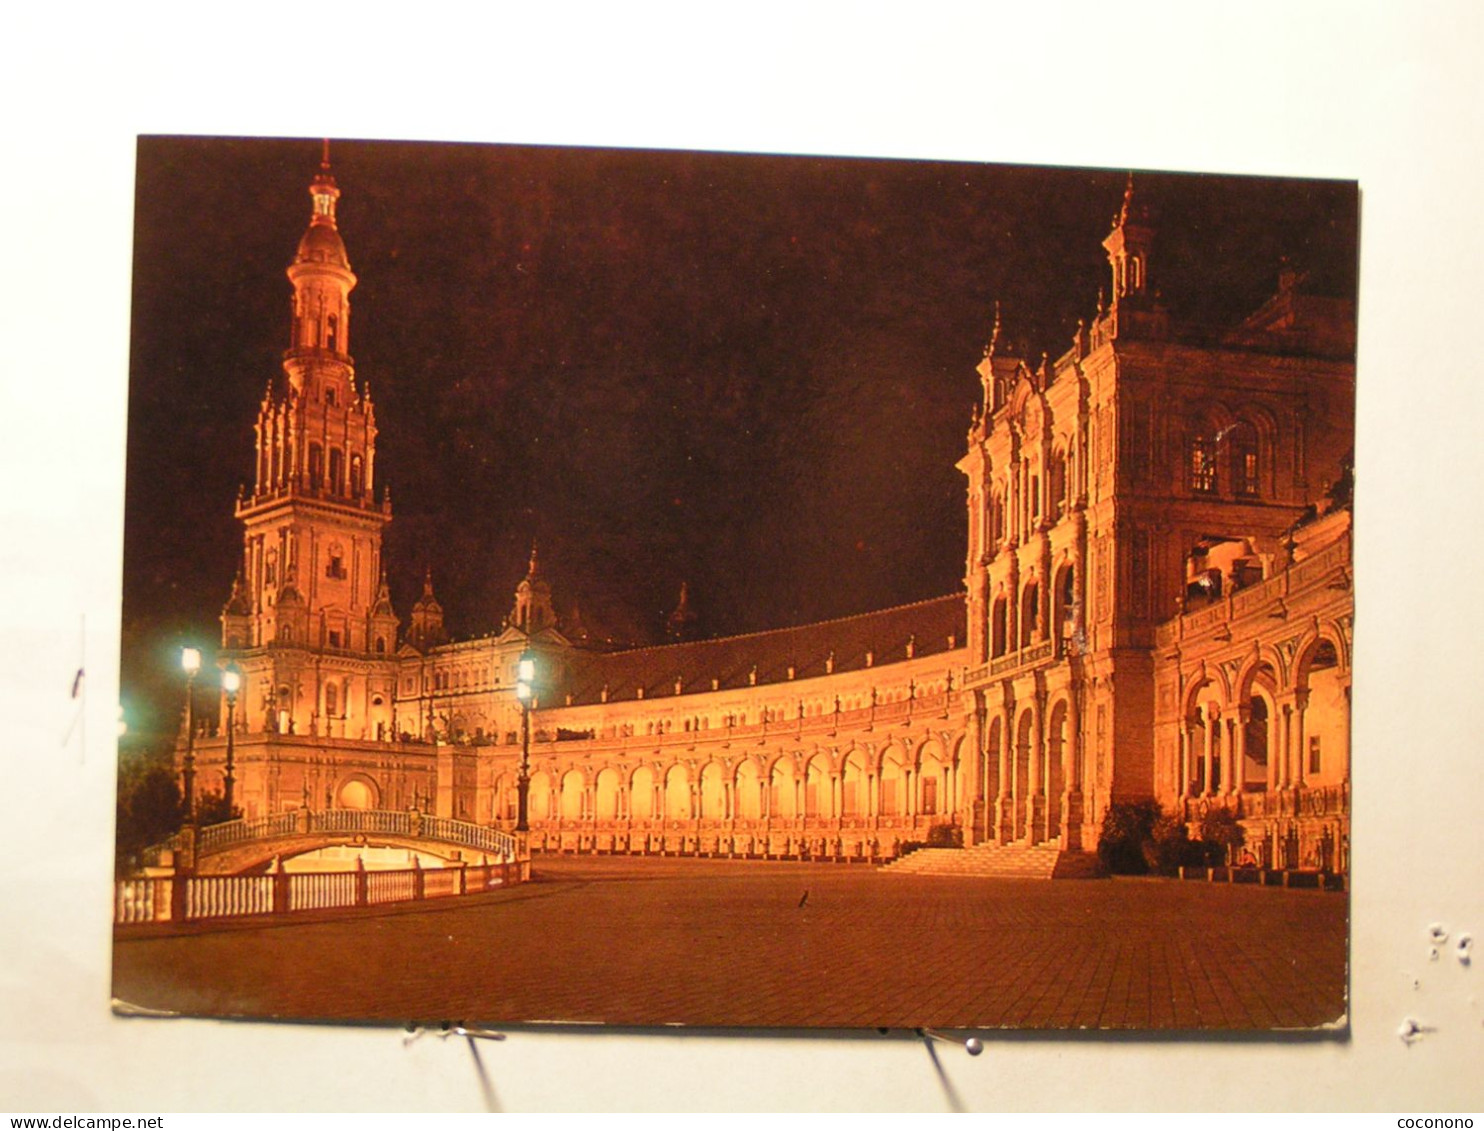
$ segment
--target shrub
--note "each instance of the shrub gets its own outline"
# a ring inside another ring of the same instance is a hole
[[[1217,866],[1231,862],[1245,841],[1245,833],[1240,823],[1229,810],[1213,808],[1202,817],[1199,826],[1200,842],[1203,847],[1206,863]]]
[[[1138,875],[1148,873],[1150,865],[1144,849],[1147,844],[1152,845],[1154,825],[1164,816],[1160,807],[1153,799],[1130,802],[1115,802],[1110,804],[1105,814],[1097,851],[1101,863],[1110,873]]]
[[[963,848],[962,830],[958,826],[949,824],[935,824],[929,828],[927,836],[926,845],[933,848]]]
[[[1174,816],[1162,813],[1152,824],[1149,839],[1143,845],[1143,855],[1149,870],[1161,874],[1174,875],[1181,865],[1195,865],[1203,862],[1204,855],[1200,844],[1190,842],[1185,823]]]

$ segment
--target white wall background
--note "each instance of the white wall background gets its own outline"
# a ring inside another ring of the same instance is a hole
[[[10,12],[0,75],[6,161],[0,174],[0,965],[0,1107],[16,1110],[484,1110],[468,1046],[377,1029],[115,1019],[109,1012],[109,896],[134,135],[143,132],[375,137],[728,149],[1270,173],[1359,179],[1363,194],[1354,782],[1355,809],[1352,1034],[1348,1041],[1166,1041],[1006,1037],[977,1059],[944,1045],[940,1057],[965,1106],[978,1109],[1480,1109],[1484,1021],[1479,968],[1427,957],[1427,925],[1484,933],[1479,761],[1484,702],[1475,685],[1484,612],[1477,572],[1484,381],[1477,363],[1484,253],[1479,192],[1484,18],[1474,5],[1257,2],[1212,7],[1130,0],[996,11],[962,4],[570,4],[548,10],[434,4],[378,9],[266,3],[209,16],[205,4]],[[921,1043],[906,1039],[561,1033],[522,1033],[480,1049],[502,1109],[943,1109],[948,1100]],[[1408,1015],[1432,1029],[1409,1047],[1396,1034]],[[82,715],[69,693],[77,666],[89,672]]]

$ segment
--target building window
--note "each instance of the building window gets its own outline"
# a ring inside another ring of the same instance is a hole
[[[1022,592],[1022,599],[1020,625],[1020,644],[1022,648],[1029,647],[1032,643],[1036,632],[1039,601],[1038,585],[1031,583]]]
[[[329,455],[329,477],[331,490],[337,494],[343,494],[345,483],[344,454],[339,448],[331,448]]]
[[[322,446],[318,444],[311,444],[309,450],[308,470],[309,474],[309,485],[312,490],[319,490],[323,484],[324,472],[324,455]]]
[[[385,653],[386,649],[385,637],[379,636],[375,638],[375,652],[379,654]]]
[[[336,713],[338,704],[337,699],[337,688],[335,684],[331,683],[325,686],[324,694],[325,712],[327,716],[333,717]]]
[[[1190,490],[1200,493],[1213,493],[1216,489],[1215,443],[1211,436],[1199,434],[1190,441],[1188,466]]]
[[[338,648],[341,646],[341,634],[339,630],[330,630],[328,634],[329,638],[329,643],[331,647]]]
[[[350,472],[350,493],[353,498],[360,499],[364,492],[364,465],[361,455],[355,455],[351,457]]]
[[[1321,770],[1321,741],[1319,736],[1310,736],[1309,743],[1308,774],[1318,774]]]
[[[347,575],[345,568],[342,547],[337,544],[331,546],[328,552],[328,558],[326,568],[326,577],[332,579],[345,579]]]
[[[934,815],[937,811],[937,780],[930,776],[924,776],[922,783],[922,815]]]
[[[332,313],[327,320],[327,346],[329,350],[336,351],[338,342],[338,317]],[[327,392],[327,403],[334,404],[333,395],[333,386]]]
[[[1259,452],[1256,430],[1250,423],[1242,422],[1233,427],[1230,434],[1230,451],[1233,483],[1237,494],[1246,497],[1256,497],[1259,492]]]

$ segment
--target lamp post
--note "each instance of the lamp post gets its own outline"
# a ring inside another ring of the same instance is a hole
[[[236,669],[230,667],[223,671],[222,685],[227,701],[227,735],[224,786],[224,806],[227,819],[231,820],[234,783],[234,749],[235,709],[241,678]]]
[[[516,694],[522,706],[522,744],[521,759],[517,779],[518,809],[516,831],[523,833],[528,832],[528,811],[530,780],[529,767],[530,732],[530,715],[534,692],[535,658],[528,646],[518,660]]]
[[[194,680],[200,668],[201,656],[199,649],[187,647],[182,650],[181,664],[186,676],[186,707],[185,712],[186,748],[183,763],[183,784],[185,815],[188,823],[194,823],[195,816],[194,789],[195,772],[193,707],[194,701]]]

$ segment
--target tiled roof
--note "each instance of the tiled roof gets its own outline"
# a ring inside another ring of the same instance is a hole
[[[602,654],[579,652],[571,656],[570,689],[573,705],[599,703],[606,686],[609,701],[636,699],[642,686],[645,699],[674,696],[676,677],[681,679],[683,693],[710,691],[715,680],[718,689],[748,687],[755,667],[757,685],[786,681],[790,665],[797,680],[825,675],[832,652],[834,673],[865,669],[869,652],[874,666],[906,660],[909,640],[917,658],[964,646],[966,611],[964,595],[956,594],[836,620],[758,633]]]

